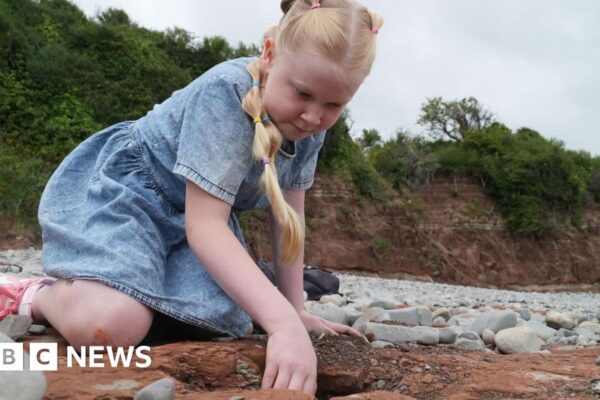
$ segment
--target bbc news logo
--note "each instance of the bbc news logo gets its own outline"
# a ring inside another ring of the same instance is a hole
[[[147,368],[151,366],[150,346],[128,347],[96,346],[81,347],[78,352],[73,346],[67,346],[67,353],[66,360],[67,368],[79,367],[84,368],[124,367]],[[30,342],[29,347],[29,371],[58,371],[58,343],[38,343]],[[0,343],[0,371],[20,371],[24,369],[24,354],[23,343]]]

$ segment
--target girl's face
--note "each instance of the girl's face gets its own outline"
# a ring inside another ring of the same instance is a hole
[[[299,140],[329,128],[334,124],[365,78],[364,74],[353,74],[346,71],[336,63],[326,58],[309,51],[302,51],[292,55],[279,52],[275,58],[272,39],[267,39],[264,52],[261,60],[261,66],[266,77],[264,84],[263,96],[268,114],[286,139],[294,141]]]

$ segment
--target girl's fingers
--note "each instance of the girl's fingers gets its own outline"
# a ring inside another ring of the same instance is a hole
[[[302,391],[307,394],[314,396],[316,392],[317,386],[317,381],[316,376],[309,375],[306,379],[303,386]]]
[[[264,374],[263,375],[261,387],[263,389],[267,389],[272,388],[274,384],[278,374],[277,373],[277,368],[272,365],[274,363],[267,363]]]
[[[290,390],[296,390],[303,391],[305,383],[307,379],[307,375],[305,374],[300,373],[296,372],[297,373],[294,373],[289,382],[289,384],[287,388]]]
[[[329,322],[330,323],[326,323],[330,329],[334,330],[335,332],[345,334],[349,334],[355,336],[362,336],[359,332],[352,328],[348,326],[340,324]]]
[[[277,374],[277,377],[273,386],[274,389],[287,389],[289,385],[291,377],[289,371],[280,369],[279,370]]]

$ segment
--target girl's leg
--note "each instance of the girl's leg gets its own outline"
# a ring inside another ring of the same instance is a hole
[[[98,282],[87,280],[76,280],[72,281],[58,280],[51,285],[45,286],[38,290],[33,299],[32,308],[32,317],[37,320],[47,320],[73,346],[101,345],[106,346],[124,346],[137,345],[147,335],[153,320],[153,310],[140,303],[133,298],[117,290]]]

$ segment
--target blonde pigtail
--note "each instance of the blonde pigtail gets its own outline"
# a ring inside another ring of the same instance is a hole
[[[377,34],[383,25],[384,21],[382,17],[379,15],[373,12],[369,11],[369,13],[371,17],[371,32]]]
[[[255,127],[255,132],[252,151],[254,158],[261,161],[264,165],[264,169],[261,179],[261,185],[269,199],[274,216],[282,228],[282,259],[278,261],[289,265],[302,251],[304,239],[304,230],[295,212],[285,200],[279,182],[275,162],[275,156],[282,143],[282,136],[274,124],[265,119],[266,115],[266,110],[260,90],[261,78],[260,74],[259,61],[256,60],[248,65],[248,71],[253,79],[253,83],[251,88],[244,98],[242,104],[244,111],[252,117]]]

